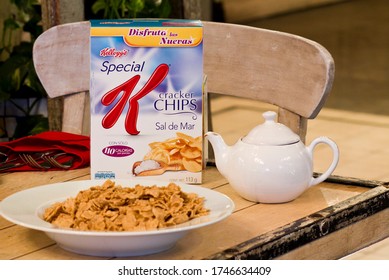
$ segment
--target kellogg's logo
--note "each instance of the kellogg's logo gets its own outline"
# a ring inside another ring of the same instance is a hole
[[[128,146],[122,145],[111,145],[113,146],[108,146],[103,149],[102,152],[104,154],[108,156],[115,157],[125,157],[133,154],[134,153],[134,149]]]
[[[110,48],[108,47],[101,50],[100,51],[100,56],[103,57],[113,57],[118,58],[124,56],[126,56],[128,54],[128,50],[125,49],[121,50],[117,50],[114,48]]]

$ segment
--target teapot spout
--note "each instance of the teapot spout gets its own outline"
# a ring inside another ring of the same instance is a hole
[[[225,174],[227,169],[227,166],[229,162],[228,157],[229,159],[230,148],[225,142],[221,136],[220,134],[210,131],[205,134],[205,136],[209,141],[210,142],[214,152],[215,160],[216,165],[220,173]]]

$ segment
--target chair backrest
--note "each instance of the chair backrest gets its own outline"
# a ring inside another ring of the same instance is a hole
[[[207,76],[207,86],[209,92],[229,95],[259,100],[279,106],[279,121],[287,125],[304,140],[307,126],[307,119],[315,118],[321,109],[331,89],[334,76],[334,64],[333,59],[327,50],[317,43],[302,37],[286,33],[241,25],[211,22],[204,22],[204,72]],[[39,77],[50,98],[65,96],[62,130],[75,133],[82,133],[86,129],[81,127],[85,122],[85,113],[84,106],[88,103],[86,93],[89,89],[89,73],[90,69],[89,54],[89,21],[57,25],[46,31],[36,40],[33,51],[34,64]]]

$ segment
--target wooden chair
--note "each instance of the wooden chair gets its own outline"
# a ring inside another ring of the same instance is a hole
[[[263,101],[279,107],[279,121],[288,126],[305,140],[307,120],[315,118],[321,109],[331,89],[334,76],[334,62],[328,51],[317,43],[301,37],[290,34],[241,25],[211,22],[204,22],[204,72],[207,76],[207,86],[210,93],[224,94]],[[74,133],[85,134],[89,133],[89,110],[85,110],[89,104],[88,98],[90,61],[89,60],[89,22],[85,21],[56,26],[46,31],[36,40],[33,51],[33,59],[38,76],[47,92],[50,98],[64,96],[64,103],[62,125],[62,130]]]

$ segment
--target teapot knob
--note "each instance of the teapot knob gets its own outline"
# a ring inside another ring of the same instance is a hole
[[[276,120],[277,115],[276,112],[272,111],[268,111],[264,113],[263,112],[263,116],[265,120],[265,122],[273,122],[273,124]]]
[[[285,145],[295,143],[300,141],[300,137],[296,134],[286,126],[276,121],[277,117],[277,113],[273,111],[269,111],[262,113],[263,119],[264,117],[265,122],[253,128],[242,140],[244,142],[249,144],[260,145],[269,145],[274,146]]]

